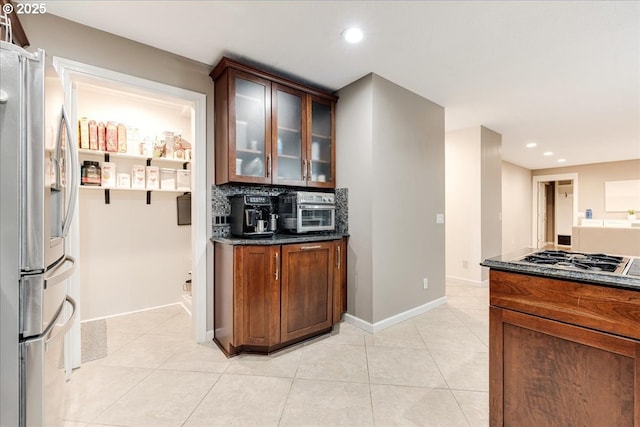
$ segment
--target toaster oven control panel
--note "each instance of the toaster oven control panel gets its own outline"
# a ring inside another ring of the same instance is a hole
[[[326,204],[334,204],[334,194],[328,193],[320,193],[302,192],[298,192],[298,202],[301,203]]]

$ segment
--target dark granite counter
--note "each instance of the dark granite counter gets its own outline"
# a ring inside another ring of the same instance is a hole
[[[280,233],[268,238],[248,238],[232,236],[226,237],[212,237],[210,241],[235,245],[272,245],[289,244],[313,242],[324,241],[339,240],[344,237],[348,237],[348,234],[342,233],[310,233],[297,235]]]
[[[589,283],[628,289],[640,291],[640,277],[623,275],[604,272],[595,272],[571,269],[567,269],[545,265],[534,264],[515,261],[529,254],[540,250],[528,248],[484,260],[480,265],[493,269],[537,276],[569,280],[584,283]],[[640,258],[632,258],[635,262],[640,263]]]

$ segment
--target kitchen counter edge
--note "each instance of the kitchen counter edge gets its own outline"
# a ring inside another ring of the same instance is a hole
[[[584,271],[570,270],[566,270],[540,265],[536,265],[513,261],[537,250],[531,249],[513,252],[484,260],[479,265],[492,269],[512,272],[530,275],[562,279],[591,284],[622,288],[638,291],[640,291],[640,278],[608,273],[595,273]]]
[[[339,240],[350,235],[349,234],[343,233],[332,233],[330,234],[318,234],[300,235],[280,234],[267,238],[254,238],[232,237],[211,237],[211,241],[215,243],[221,243],[233,245],[262,245],[266,246],[271,245],[292,244],[325,241]]]

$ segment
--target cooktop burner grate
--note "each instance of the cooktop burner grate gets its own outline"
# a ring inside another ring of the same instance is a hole
[[[521,259],[520,262],[525,262],[542,265],[550,265],[565,268],[592,271],[598,271],[614,273],[626,263],[623,257],[596,253],[584,253],[555,250],[546,250],[528,255]]]

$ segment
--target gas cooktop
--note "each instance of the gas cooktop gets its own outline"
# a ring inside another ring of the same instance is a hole
[[[584,253],[559,250],[545,250],[529,254],[517,261],[522,262],[558,268],[594,272],[599,272],[623,275],[628,273],[631,266],[630,259],[626,257],[610,255],[598,253]]]

